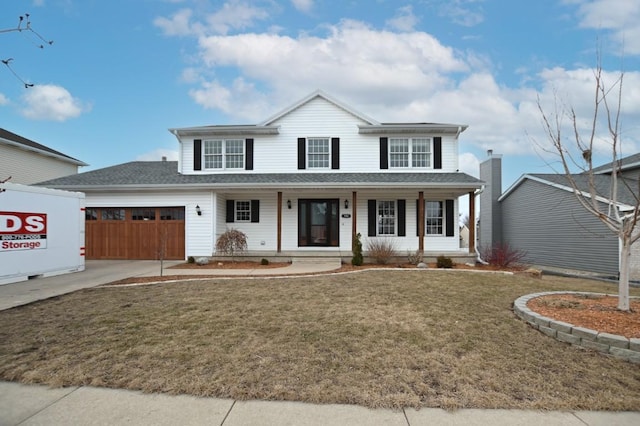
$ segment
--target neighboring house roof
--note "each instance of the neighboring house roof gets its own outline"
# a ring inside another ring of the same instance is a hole
[[[184,175],[177,172],[177,162],[171,161],[143,162],[136,161],[38,183],[37,185],[62,189],[86,190],[127,189],[159,189],[181,187],[203,188],[292,187],[300,188],[321,186],[326,187],[352,187],[356,186],[381,188],[382,187],[430,187],[464,189],[479,189],[482,185],[481,181],[464,173],[299,173],[240,173]]]
[[[528,179],[566,191],[573,192],[567,177],[563,174],[525,174],[518,179],[515,183],[500,196],[499,201],[503,200],[507,197],[519,186]],[[596,189],[596,194],[600,201],[608,202],[612,183],[612,176],[604,174],[598,174],[593,176],[593,183]],[[633,207],[637,202],[638,193],[634,193],[630,185],[626,185],[623,179],[619,176],[618,181],[618,203],[624,207]],[[588,195],[590,192],[590,187],[589,176],[585,174],[574,174],[572,176],[577,187],[583,194]]]
[[[10,145],[23,150],[34,152],[61,160],[80,166],[87,166],[88,164],[55,150],[54,150],[36,142],[11,132],[0,127],[0,144]]]
[[[640,153],[639,153],[623,158],[617,161],[617,166],[622,170],[628,170],[640,167]],[[611,173],[613,168],[611,162],[603,165],[592,169],[593,173],[598,174],[602,174]]]

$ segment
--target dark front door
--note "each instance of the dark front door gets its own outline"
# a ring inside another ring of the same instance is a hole
[[[339,199],[301,199],[298,203],[299,208],[298,215],[298,246],[330,246],[335,247],[339,246]]]

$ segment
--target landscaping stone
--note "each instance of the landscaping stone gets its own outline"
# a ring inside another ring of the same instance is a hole
[[[550,337],[556,338],[557,332],[558,331],[554,329],[549,327],[539,326],[538,329],[544,334]]]
[[[571,333],[576,336],[580,337],[581,339],[586,340],[595,341],[597,337],[598,333],[598,332],[593,330],[581,327],[573,327]]]
[[[631,338],[629,342],[629,347],[630,349],[635,351],[640,352],[640,338]]]
[[[564,332],[560,331],[558,331],[556,337],[557,340],[568,343],[578,345],[582,342],[581,341],[580,337]]]
[[[625,338],[625,337],[607,333],[599,333],[596,340],[597,342],[607,344],[610,346],[625,349],[629,349],[629,339]]]
[[[198,265],[205,265],[209,263],[209,258],[205,257],[199,257],[195,260]]]
[[[417,264],[417,268],[422,269],[426,269],[427,267],[426,263],[422,262],[421,262]]]
[[[591,349],[600,352],[604,353],[608,353],[609,351],[610,346],[606,344],[600,343],[594,341],[586,340],[582,340],[581,342],[581,346],[587,349]]]
[[[565,333],[570,334],[573,327],[573,325],[565,322],[559,321],[552,321],[549,326],[561,332]]]
[[[609,353],[617,357],[619,357],[631,362],[640,364],[640,352],[632,351],[632,350],[615,347],[611,346],[609,350]]]
[[[533,313],[534,317],[534,321],[541,326],[548,327],[550,327],[550,319],[546,317]]]

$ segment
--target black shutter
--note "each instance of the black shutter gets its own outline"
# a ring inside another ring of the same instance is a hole
[[[384,137],[380,137],[380,169],[388,169],[388,138]]]
[[[442,169],[442,138],[440,137],[434,137],[434,169]]]
[[[306,168],[306,139],[304,138],[298,138],[298,169],[302,170]]]
[[[251,200],[251,222],[254,223],[258,223],[259,221],[259,204],[260,204],[259,200]]]
[[[368,200],[368,236],[376,236],[377,226],[377,204],[376,200]]]
[[[202,142],[200,139],[196,139],[195,141],[194,139],[194,170],[202,170],[201,164],[202,156]]]
[[[235,204],[234,200],[226,200],[226,223],[230,223],[234,222],[235,216]]]
[[[253,159],[254,143],[254,139],[250,138],[247,138],[245,144],[245,169],[248,170],[253,170]]]
[[[331,168],[334,169],[339,169],[340,167],[340,139],[338,138],[331,138]]]
[[[406,200],[397,200],[397,213],[398,223],[397,236],[406,236]]]
[[[455,232],[454,233],[455,227],[454,229],[455,224],[454,217],[454,200],[446,200],[445,204],[446,226],[446,237],[450,237],[454,236]]]

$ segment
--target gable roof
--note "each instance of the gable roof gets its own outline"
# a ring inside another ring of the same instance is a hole
[[[501,195],[498,200],[502,201],[506,198],[518,187],[527,180],[532,180],[557,189],[573,193],[573,190],[566,176],[562,174],[526,174],[521,176],[518,180]],[[607,204],[612,183],[612,176],[604,174],[593,175],[597,199]],[[624,185],[623,178],[619,177],[618,194],[618,204],[623,208],[632,208],[636,203],[636,197],[640,194],[634,194],[629,185]],[[589,196],[589,176],[585,174],[574,174],[572,176],[577,187],[584,195]]]
[[[272,124],[279,119],[305,104],[317,98],[321,98],[331,103],[344,110],[363,121],[371,125],[375,125],[379,124],[377,121],[357,111],[351,107],[320,90],[316,90],[304,98],[298,101],[259,124],[263,126],[267,126]]]
[[[34,152],[80,166],[87,166],[88,164],[60,152],[52,149],[36,142],[11,132],[0,127],[0,143],[18,148],[24,150]]]
[[[617,167],[620,167],[621,170],[628,170],[638,168],[640,167],[640,153],[637,153],[618,160],[617,163]],[[596,174],[602,174],[611,173],[613,168],[611,162],[603,165],[595,168],[591,171]]]
[[[482,185],[481,181],[464,173],[250,173],[208,174],[186,175],[178,173],[178,166],[176,161],[136,161],[41,182],[36,185],[60,189],[87,190],[104,190],[165,189],[178,187],[183,188],[253,188],[263,187],[278,188],[285,187],[300,188],[317,186],[339,188],[359,186],[377,188],[387,187],[404,188],[410,187],[464,189],[479,189]]]

